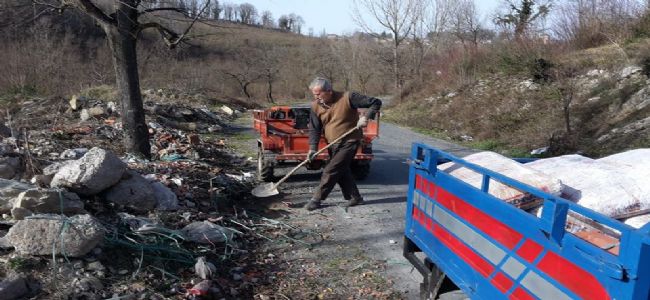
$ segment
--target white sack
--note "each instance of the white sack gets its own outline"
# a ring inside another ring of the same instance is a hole
[[[631,169],[623,165],[618,165],[588,158],[578,155],[567,155],[563,156],[539,160],[527,164],[529,167],[561,180],[563,187],[561,197],[576,202],[583,206],[611,217],[615,217],[640,210],[650,208],[650,193],[644,193],[639,184],[630,174],[634,174]]]
[[[496,153],[487,151],[469,155],[463,158],[465,160],[518,181],[540,189],[554,195],[560,195],[561,191],[561,182],[554,178],[531,168],[524,164],[519,163],[511,159]],[[494,179],[490,180],[489,193],[494,196],[505,201],[519,206],[523,206],[529,202],[535,200],[528,194],[505,185]],[[452,162],[439,165],[439,169],[480,189],[482,182],[482,175],[476,172]]]

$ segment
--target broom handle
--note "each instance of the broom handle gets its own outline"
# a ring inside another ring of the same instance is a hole
[[[317,151],[314,155],[314,157],[325,151],[333,145],[360,128],[361,127],[354,127],[354,128],[348,131],[327,145],[323,148]],[[294,168],[274,185],[273,188],[276,188],[287,179],[296,171],[303,166],[309,162],[308,158],[302,162]]]

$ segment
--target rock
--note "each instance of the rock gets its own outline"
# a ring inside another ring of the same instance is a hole
[[[5,179],[11,179],[18,175],[21,165],[21,159],[17,157],[0,157],[0,178]]]
[[[87,109],[82,109],[80,113],[80,119],[83,121],[88,121],[86,120],[90,119],[91,115],[89,113]]]
[[[10,128],[5,125],[1,123],[0,124],[0,138],[7,138],[12,136],[12,132]]]
[[[59,157],[61,159],[78,159],[82,157],[88,152],[88,148],[76,148],[74,149],[69,149],[62,152]]]
[[[33,214],[30,210],[23,208],[19,207],[15,207],[11,209],[11,213],[12,217],[16,220],[22,220],[29,216],[30,216]]]
[[[77,96],[75,95],[70,99],[69,103],[72,110],[75,111],[85,106],[85,105],[88,101],[88,99],[86,97],[82,96]]]
[[[604,73],[605,72],[604,70],[596,69],[592,69],[586,73],[586,76],[592,77],[596,77]]]
[[[230,229],[217,225],[208,221],[204,221],[202,222],[194,222],[184,227],[181,231],[186,240],[198,243],[207,244],[230,241],[234,236],[234,232]]]
[[[166,211],[171,210],[175,210],[179,209],[178,199],[176,194],[163,184],[157,181],[151,181],[150,184],[153,190],[156,201],[156,210]]]
[[[74,286],[82,291],[98,291],[102,290],[104,286],[103,285],[101,281],[97,278],[91,276],[91,277],[84,278],[80,279],[75,278],[73,281],[73,286]]]
[[[35,188],[35,186],[27,184],[12,180],[0,179],[0,213],[7,213],[13,208],[15,200],[19,194],[30,189]]]
[[[0,282],[0,299],[7,300],[19,299],[23,299],[30,291],[28,284],[26,279],[18,274],[12,273]]]
[[[106,115],[104,108],[97,106],[96,106],[88,109],[88,114],[92,117],[101,117]]]
[[[103,271],[106,269],[102,263],[98,261],[93,262],[89,263],[88,264],[86,268],[86,269],[92,271]]]
[[[89,252],[103,240],[105,230],[99,221],[89,215],[78,215],[68,218],[65,224],[66,218],[56,215],[39,215],[24,220],[18,221],[9,231],[7,235],[8,240],[15,248],[17,253],[32,255],[48,255],[65,253],[68,257],[81,257]]]
[[[154,191],[149,182],[143,177],[135,171],[127,170],[125,179],[123,179],[115,185],[111,187],[105,192],[104,197],[106,201],[116,204],[120,206],[127,207],[137,211],[146,211],[153,210],[157,204]]]
[[[224,105],[220,108],[221,110],[222,111],[228,115],[232,116],[235,112],[233,109],[225,105]]]
[[[6,237],[0,237],[0,249],[9,249],[13,248],[13,246]]]
[[[30,181],[30,183],[35,185],[39,187],[49,187],[52,179],[53,177],[53,175],[48,176],[44,175],[35,175]]]
[[[621,70],[619,74],[620,78],[627,78],[634,74],[642,71],[642,69],[640,67],[636,66],[628,66]]]
[[[69,161],[56,162],[47,166],[43,169],[43,175],[48,176],[54,176],[60,169],[69,164],[74,164],[74,161],[68,160]]]
[[[12,210],[12,216],[17,220],[22,220],[26,216],[24,211],[18,211],[19,215],[16,215],[16,209],[23,209],[28,211],[30,216],[33,213],[53,213],[58,214],[62,213],[67,215],[84,213],[84,204],[77,194],[58,189],[44,189],[34,188],[19,194],[14,203],[14,206]]]
[[[64,165],[55,175],[51,183],[51,187],[65,187],[81,195],[89,196],[94,195],[119,182],[126,168],[126,164],[111,152],[96,147],[93,148],[81,158]]]

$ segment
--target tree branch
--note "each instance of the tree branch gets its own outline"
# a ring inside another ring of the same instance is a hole
[[[185,14],[185,11],[177,7],[161,7],[159,8],[154,8],[146,9],[138,13],[139,16],[149,13],[155,12],[158,11],[173,11]]]
[[[101,23],[109,25],[117,25],[116,20],[112,17],[108,15],[90,0],[63,0],[63,3],[68,2],[72,2],[79,9],[83,11]]]

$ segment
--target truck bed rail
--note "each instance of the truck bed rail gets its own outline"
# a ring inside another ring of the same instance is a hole
[[[424,252],[428,259],[468,295],[473,299],[648,299],[650,295],[650,225],[635,229],[616,220],[518,181],[423,144],[413,143],[411,157],[405,235],[409,249],[405,249],[405,253],[418,250]],[[494,180],[544,200],[543,212],[540,218],[505,202],[487,193],[490,184]],[[608,229],[618,250],[614,252],[592,243],[567,230],[569,216],[573,219],[587,220]],[[477,188],[438,169],[439,160],[451,161],[483,175],[481,188]],[[412,262],[415,256],[406,255]],[[420,272],[424,263],[418,266]]]

